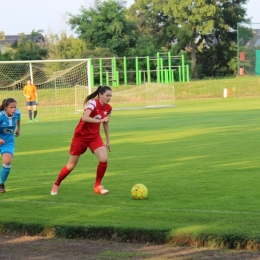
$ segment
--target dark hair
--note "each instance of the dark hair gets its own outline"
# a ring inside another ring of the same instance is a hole
[[[94,92],[87,96],[84,102],[84,104],[87,104],[88,101],[94,98],[100,94],[104,94],[107,90],[110,90],[111,92],[111,88],[108,86],[99,86]]]
[[[9,104],[12,103],[17,103],[15,99],[13,98],[8,98],[3,100],[1,105],[0,106],[0,111],[5,110],[6,106],[7,108]]]

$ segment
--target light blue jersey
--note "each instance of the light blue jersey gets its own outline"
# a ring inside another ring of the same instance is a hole
[[[16,110],[13,116],[12,117],[8,117],[5,112],[6,111],[0,111],[0,139],[3,139],[7,145],[8,142],[9,143],[14,143],[14,135],[16,127],[17,121],[20,120],[21,114],[19,109],[16,109]]]

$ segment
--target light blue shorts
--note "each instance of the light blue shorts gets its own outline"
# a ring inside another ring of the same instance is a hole
[[[2,145],[0,145],[0,152],[2,156],[4,153],[8,153],[12,154],[13,157],[15,147],[14,143],[6,143]]]

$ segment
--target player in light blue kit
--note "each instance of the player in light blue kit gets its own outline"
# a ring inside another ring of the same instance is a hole
[[[20,111],[16,107],[16,100],[12,98],[8,98],[3,100],[2,104],[0,106],[0,152],[2,156],[2,167],[0,170],[0,192],[3,193],[5,192],[5,182],[10,172],[12,159],[14,154],[15,147],[14,136],[20,136]]]

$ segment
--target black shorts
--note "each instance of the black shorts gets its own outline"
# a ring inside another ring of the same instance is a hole
[[[26,101],[26,106],[30,106],[37,105],[36,101]]]

